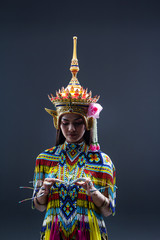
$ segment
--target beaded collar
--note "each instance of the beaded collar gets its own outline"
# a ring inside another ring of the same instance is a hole
[[[80,143],[68,143],[66,140],[64,143],[64,147],[66,151],[70,150],[73,149],[71,150],[77,149],[78,151],[82,151],[82,149],[85,143],[84,141]]]
[[[78,143],[68,143],[66,140],[64,144],[64,149],[66,152],[67,158],[69,162],[71,165],[75,163],[78,158],[79,154],[84,151],[85,145],[86,145],[85,142],[80,143],[76,144]]]

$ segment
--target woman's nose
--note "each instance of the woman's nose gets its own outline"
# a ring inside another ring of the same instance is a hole
[[[75,131],[75,127],[74,124],[69,124],[68,129],[70,131]]]

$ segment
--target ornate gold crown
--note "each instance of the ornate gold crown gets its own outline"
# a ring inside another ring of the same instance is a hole
[[[88,108],[89,104],[91,103],[95,103],[98,101],[99,97],[100,96],[96,96],[92,98],[92,94],[91,90],[88,94],[88,89],[83,89],[83,88],[80,84],[77,78],[77,74],[79,70],[79,68],[77,56],[77,37],[73,37],[73,57],[72,57],[70,70],[72,74],[72,78],[66,88],[62,87],[62,89],[56,92],[56,96],[55,98],[52,94],[48,95],[49,98],[51,102],[55,105],[56,109],[56,111],[44,108],[49,114],[53,116],[54,120],[54,124],[57,129],[59,128],[59,118],[62,114],[69,113],[76,113],[82,115],[84,118],[86,123],[87,129],[90,129],[91,121],[90,117],[87,116]]]

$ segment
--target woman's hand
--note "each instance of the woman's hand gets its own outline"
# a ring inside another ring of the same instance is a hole
[[[86,190],[88,195],[92,195],[91,194],[90,190],[96,190],[96,189],[93,184],[93,183],[90,178],[86,178],[84,179],[86,180],[75,183],[77,185],[82,187]]]
[[[45,178],[42,185],[40,189],[36,195],[34,199],[34,203],[36,208],[41,211],[44,211],[46,208],[47,201],[49,192],[51,187],[52,187],[56,180],[55,178]]]
[[[85,178],[85,181],[81,182],[77,182],[76,185],[83,187],[87,192],[89,196],[91,196],[94,203],[100,210],[103,215],[107,217],[108,216],[111,214],[111,211],[109,207],[109,198],[104,195],[98,191],[99,190],[95,188],[93,184],[93,183],[90,178]]]
[[[39,192],[39,196],[42,192],[43,190],[44,195],[48,195],[51,187],[52,187],[56,180],[55,178],[45,178],[43,182],[43,184]]]

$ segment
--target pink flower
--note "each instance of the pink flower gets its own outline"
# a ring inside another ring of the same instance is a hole
[[[98,144],[97,143],[96,150],[100,150],[100,145]]]
[[[92,143],[89,148],[89,150],[94,151],[92,152],[100,150],[100,145],[97,143]]]
[[[91,149],[92,151],[96,151],[96,145],[91,145]]]
[[[96,146],[92,144],[91,144],[89,148],[89,150],[94,151],[96,150]]]
[[[101,111],[103,108],[100,104],[96,103],[91,103],[89,106],[87,115],[88,117],[92,117],[96,119],[99,118],[99,115]]]

